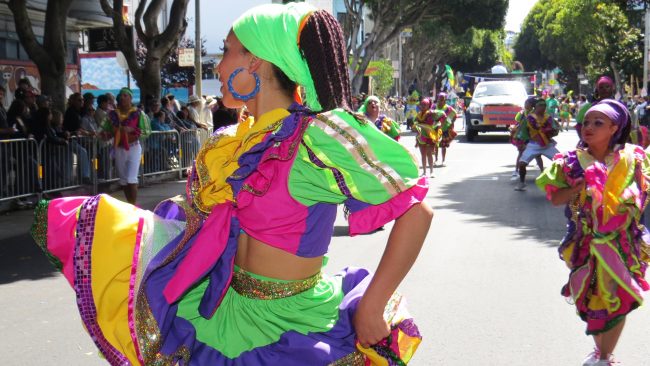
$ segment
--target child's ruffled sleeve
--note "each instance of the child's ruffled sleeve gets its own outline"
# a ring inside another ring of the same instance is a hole
[[[361,122],[345,111],[336,110],[315,116],[305,131],[289,176],[289,190],[294,199],[309,207],[319,203],[344,204],[349,212],[350,235],[370,232],[399,217],[414,205],[424,200],[428,190],[428,183],[425,177],[420,178],[418,166],[410,152],[403,146],[377,129],[373,124]]]
[[[565,164],[565,160],[562,154],[557,154],[554,158],[551,166],[545,169],[536,179],[536,186],[546,193],[546,197],[550,200],[551,194],[562,188],[567,188],[571,186],[568,183],[564,172]]]

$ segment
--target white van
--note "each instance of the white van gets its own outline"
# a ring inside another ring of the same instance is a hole
[[[511,125],[516,124],[515,117],[518,112],[522,110],[528,95],[524,85],[521,81],[513,80],[497,80],[493,81],[485,81],[478,83],[475,89],[470,103],[465,112],[465,132],[468,143],[474,141],[479,132],[508,131]]]

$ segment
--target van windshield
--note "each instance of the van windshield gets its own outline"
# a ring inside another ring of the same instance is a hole
[[[506,83],[502,84],[492,84],[478,85],[474,93],[474,97],[501,96],[506,95],[519,97],[526,96],[526,92],[522,84],[516,83]]]

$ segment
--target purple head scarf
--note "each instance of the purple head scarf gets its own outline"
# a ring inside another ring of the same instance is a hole
[[[602,76],[597,80],[596,85],[597,86],[604,83],[607,84],[614,85],[614,82],[610,77],[606,76]]]
[[[618,128],[610,141],[610,147],[612,147],[616,144],[624,143],[629,136],[630,131],[631,117],[625,105],[613,99],[604,99],[593,105],[585,114],[585,119],[591,112],[600,112],[609,118]]]

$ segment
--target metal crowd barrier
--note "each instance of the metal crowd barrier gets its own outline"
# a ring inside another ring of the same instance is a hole
[[[38,194],[41,190],[38,174],[39,151],[37,140],[31,139],[22,139],[0,140],[0,201],[22,198],[32,196]]]
[[[39,144],[40,157],[38,166],[39,178],[42,184],[42,193],[49,193],[78,188],[84,186],[93,186],[93,193],[96,192],[96,167],[91,165],[96,160],[97,152],[97,138],[88,136],[72,137],[62,144],[56,144],[45,139]]]
[[[148,138],[141,141],[143,152],[141,174],[143,183],[145,177],[166,173],[174,172],[178,172],[179,179],[182,179],[182,173],[179,161],[180,147],[179,149],[180,136],[178,132],[174,130],[172,131],[153,131]]]
[[[97,194],[99,184],[113,182],[118,180],[113,157],[112,143],[92,136],[72,137],[64,143],[55,143],[44,139],[39,143],[33,139],[22,139],[0,140],[0,202],[33,196],[39,197],[43,194],[81,188],[87,188],[90,194]],[[191,167],[200,147],[206,142],[210,135],[209,131],[199,129],[180,132],[174,131],[155,131],[146,139],[142,139],[143,151],[141,162],[141,183],[145,184],[145,178],[160,174],[177,172],[180,180],[186,168]]]
[[[179,157],[181,169],[186,169],[191,167],[194,160],[198,153],[200,147],[206,142],[210,135],[209,131],[202,129],[196,129],[194,130],[182,131],[180,134],[180,146]]]

